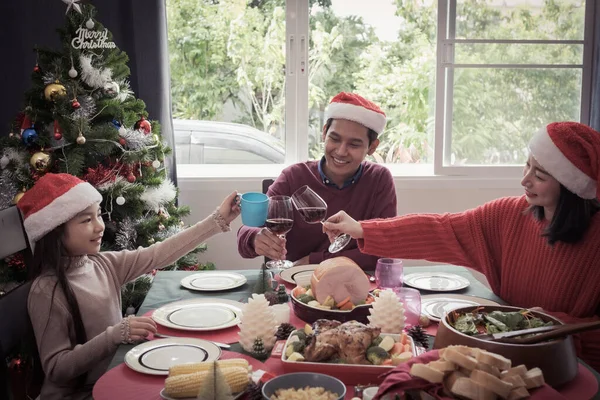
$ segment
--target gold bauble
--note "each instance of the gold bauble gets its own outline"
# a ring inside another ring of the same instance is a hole
[[[23,191],[18,193],[17,193],[13,199],[13,204],[17,205],[16,204],[18,203],[25,193],[25,191]]]
[[[79,135],[76,140],[77,144],[82,145],[84,145],[86,143],[86,139],[83,135]]]
[[[48,168],[50,166],[50,162],[51,158],[49,154],[42,152],[36,152],[30,159],[30,165],[38,172],[45,172]]]
[[[59,97],[63,97],[66,96],[67,92],[65,87],[57,81],[56,83],[53,83],[46,86],[44,90],[44,95],[46,99],[47,100],[52,101],[56,101]]]

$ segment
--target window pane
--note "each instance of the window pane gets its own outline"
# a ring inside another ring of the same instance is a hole
[[[584,26],[585,0],[556,0],[552,1],[542,0],[457,0],[456,23],[456,38],[467,39],[515,39],[522,40],[526,39],[535,40],[583,40]]]
[[[523,163],[527,155],[527,144],[533,133],[549,122],[568,120],[579,121],[582,69],[478,69],[455,69],[453,87],[451,146],[444,161],[444,165],[506,165]]]
[[[383,163],[433,163],[433,138],[434,120],[437,1],[397,2],[386,0],[356,1],[332,0],[330,7],[312,5],[310,17],[310,53],[309,100],[310,116],[309,159],[319,159],[323,153],[321,133],[324,123],[323,112],[331,98],[341,91],[355,92],[375,102],[386,112],[388,119],[386,130],[379,136],[380,144],[371,161]],[[396,3],[407,3],[397,9]]]
[[[250,4],[242,0],[167,0],[168,32],[172,96],[177,163],[283,163],[285,154],[284,86],[285,82],[285,2],[267,0]]]
[[[557,64],[572,65],[581,65],[583,62],[583,45],[575,44],[518,44],[488,43],[484,44],[460,43],[455,43],[455,63],[460,64],[540,64],[553,65]]]

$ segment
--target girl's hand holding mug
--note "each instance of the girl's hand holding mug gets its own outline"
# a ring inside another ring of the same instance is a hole
[[[240,206],[240,196],[235,190],[225,198],[219,207],[218,210],[221,215],[228,224],[235,220],[239,216],[241,211]]]

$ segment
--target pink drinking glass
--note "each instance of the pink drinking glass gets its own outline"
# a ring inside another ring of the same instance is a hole
[[[419,325],[419,321],[421,313],[421,297],[420,293],[417,289],[402,287],[395,291],[399,299],[403,304],[404,308],[405,322],[405,327],[409,328],[413,326]]]
[[[403,265],[402,260],[391,258],[379,258],[376,264],[375,276],[377,287],[383,290],[386,289],[391,289],[396,291],[403,286]]]

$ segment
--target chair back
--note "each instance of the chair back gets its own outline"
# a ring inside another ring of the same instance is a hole
[[[32,374],[27,377],[25,384],[35,391],[39,391],[43,378],[43,374],[32,328],[28,313],[27,302],[32,281],[28,281],[0,297],[0,316],[5,323],[0,323],[0,399],[13,399],[13,393],[9,379],[9,371],[4,360],[14,352],[26,351],[31,355],[32,369],[26,371]],[[20,251],[24,251],[25,266],[32,260],[32,252],[23,225],[21,215],[17,207],[13,206],[0,211],[0,258],[4,258]],[[15,387],[16,390],[23,390],[23,387]]]
[[[272,179],[264,179],[262,182],[262,193],[265,194],[266,194],[269,188],[274,182],[274,180]]]

